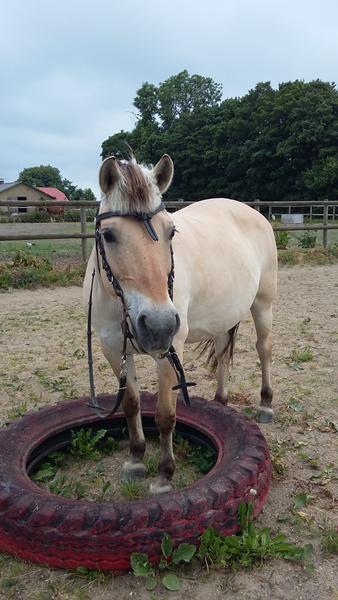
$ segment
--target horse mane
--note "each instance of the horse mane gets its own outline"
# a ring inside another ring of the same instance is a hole
[[[116,159],[120,175],[120,178],[110,194],[105,198],[110,208],[121,212],[127,214],[131,212],[149,212],[157,208],[161,202],[162,198],[152,174],[151,170],[144,165],[138,164],[133,155],[129,160],[124,160]]]

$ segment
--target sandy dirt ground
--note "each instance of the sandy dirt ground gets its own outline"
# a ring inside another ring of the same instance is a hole
[[[121,577],[99,574],[87,576],[25,563],[4,554],[0,555],[0,598],[21,598],[25,600],[78,599],[156,600],[163,598],[194,600],[254,600],[264,599],[297,600],[338,599],[338,557],[323,552],[320,541],[324,530],[337,526],[338,470],[338,264],[323,266],[309,266],[282,268],[279,275],[279,294],[274,313],[274,341],[273,372],[275,420],[273,424],[261,426],[270,446],[276,472],[265,508],[257,523],[286,534],[290,540],[302,545],[310,543],[314,546],[313,569],[305,569],[300,565],[275,559],[251,570],[201,572],[195,568],[184,575],[182,591],[178,593],[158,589],[152,592],[147,591],[142,580],[129,575]],[[88,393],[85,352],[85,320],[80,300],[81,288],[72,287],[0,294],[0,416],[2,424],[21,411]],[[240,327],[231,379],[232,404],[240,411],[256,406],[259,399],[260,376],[253,325],[249,316]],[[215,384],[201,358],[197,360],[192,348],[187,348],[184,362],[190,378],[197,382],[196,394],[212,400]],[[116,390],[114,377],[95,343],[95,363],[97,391],[106,393]],[[151,360],[145,357],[137,357],[140,389],[156,390],[156,372]],[[312,495],[309,504],[296,510],[292,508],[294,496],[302,492]],[[303,363],[304,351],[310,360]]]

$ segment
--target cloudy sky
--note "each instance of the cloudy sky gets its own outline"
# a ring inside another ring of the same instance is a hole
[[[158,0],[95,0],[0,0],[1,29],[0,42],[0,175],[7,181],[15,180],[21,168],[43,164],[51,164],[59,168],[62,175],[81,187],[92,187],[97,194],[97,173],[100,162],[101,143],[106,137],[123,129],[133,129],[136,117],[132,102],[136,91],[145,80],[157,84],[184,69],[210,77],[222,84],[224,97],[241,96],[260,81],[271,81],[273,85],[298,78],[308,81],[317,78],[327,81],[338,81],[338,3],[334,0],[171,0],[164,2]]]

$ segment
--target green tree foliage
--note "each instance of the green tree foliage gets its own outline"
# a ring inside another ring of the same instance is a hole
[[[59,169],[50,165],[39,165],[41,166],[32,167],[23,169],[19,174],[19,180],[35,187],[54,187],[65,193],[67,198],[72,201],[86,200],[89,201],[95,201],[95,196],[91,189],[89,188],[82,189],[73,184],[69,179],[62,179]]]
[[[19,174],[19,180],[36,187],[55,187],[63,191],[63,183],[59,169],[50,165],[39,165],[41,166],[32,167],[23,169]]]
[[[124,155],[123,142],[127,142],[133,149],[138,159],[146,164],[155,163],[164,151],[171,155],[175,164],[174,182],[168,197],[198,200],[204,197],[224,196],[247,200],[258,198],[265,200],[319,199],[337,197],[338,187],[338,93],[335,84],[318,80],[307,83],[299,80],[283,83],[275,90],[269,82],[260,82],[243,97],[221,100],[221,86],[211,79],[197,75],[190,76],[186,70],[161,83],[158,87],[146,82],[137,92],[134,103],[138,111],[138,119],[133,131],[116,133],[102,143],[102,158],[119,151]]]
[[[142,120],[143,124],[154,124],[158,113],[158,100],[159,102],[158,90],[155,85],[145,82],[142,86],[137,92],[134,101],[134,106],[138,109],[139,113],[139,118]]]

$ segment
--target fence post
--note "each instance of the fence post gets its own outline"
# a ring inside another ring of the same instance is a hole
[[[310,214],[309,219],[311,223],[312,221],[312,205],[310,205]]]
[[[272,203],[270,203],[268,207],[268,220],[271,221],[272,215]]]
[[[85,234],[86,232],[86,209],[83,207],[81,207],[80,210],[81,231],[81,233]],[[85,238],[81,238],[81,242],[82,260],[85,263],[87,259],[87,243],[86,245],[87,239]]]
[[[256,208],[257,211],[260,212],[260,207],[259,205],[260,201],[261,200],[257,199],[254,201],[257,203]]]
[[[328,203],[327,205],[328,200],[324,200],[323,203],[323,245],[324,249],[327,249],[328,243],[328,232],[327,228],[328,222]]]

